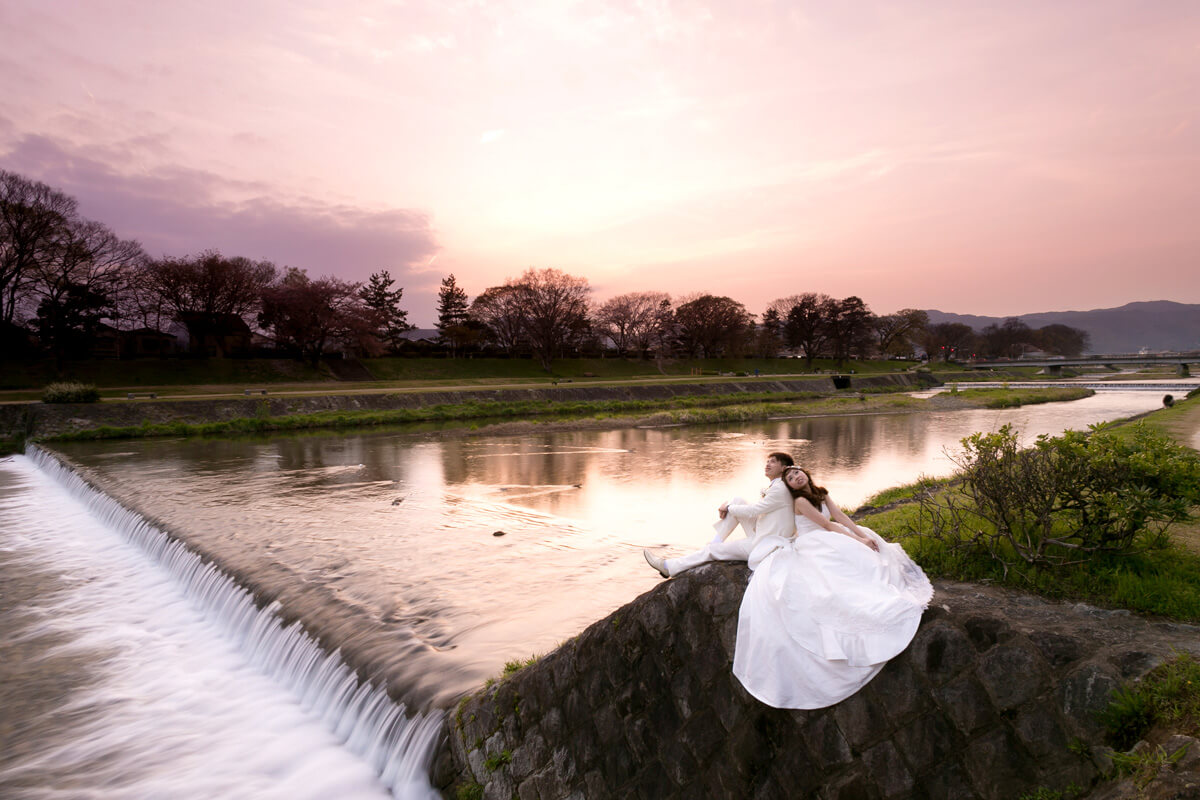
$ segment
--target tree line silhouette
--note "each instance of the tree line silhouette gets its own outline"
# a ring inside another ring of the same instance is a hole
[[[384,269],[363,284],[331,276],[310,277],[305,271],[209,250],[192,256],[151,258],[136,241],[121,239],[103,224],[80,216],[75,199],[40,182],[0,169],[0,344],[6,352],[42,353],[61,360],[89,357],[101,332],[156,334],[183,327],[189,352],[202,355],[237,355],[267,349],[317,362],[332,351],[369,357],[412,350],[407,313],[401,306],[403,291]],[[557,358],[614,353],[631,358],[802,356],[811,367],[816,358],[829,358],[840,364],[851,358],[928,356],[949,361],[977,356],[1017,356],[1031,349],[1076,356],[1087,347],[1087,333],[1061,324],[1033,330],[1015,317],[979,332],[958,323],[930,324],[927,312],[912,308],[877,316],[857,295],[839,299],[816,291],[790,295],[770,302],[759,319],[732,297],[699,292],[673,297],[662,291],[630,292],[596,303],[587,280],[552,268],[531,268],[501,285],[485,288],[472,300],[451,274],[443,280],[437,301],[437,346],[448,355],[489,354],[535,357],[546,370]]]

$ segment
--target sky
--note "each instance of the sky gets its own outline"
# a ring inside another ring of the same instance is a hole
[[[911,0],[907,2],[702,2],[526,0],[141,0],[6,0],[0,7],[0,166],[77,196],[84,214],[141,243],[152,256],[181,256],[211,249],[359,281],[386,268],[402,288],[411,323],[432,327],[438,284],[451,272],[470,297],[532,268],[553,267],[588,279],[597,302],[631,290],[728,295],[759,315],[773,299],[803,292],[861,296],[876,314],[911,307],[993,316],[1112,307],[1144,299],[1200,303],[1200,6],[1193,0]]]

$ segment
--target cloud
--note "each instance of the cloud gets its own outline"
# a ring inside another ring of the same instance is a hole
[[[498,140],[505,135],[505,129],[495,129],[486,131],[480,136],[480,144],[489,144]]]
[[[230,179],[208,172],[176,166],[163,167],[144,174],[125,174],[117,168],[137,146],[89,147],[85,150],[46,136],[25,136],[0,157],[4,168],[44,182],[78,198],[83,215],[105,223],[123,238],[138,239],[151,256],[188,254],[210,249],[305,269],[313,276],[330,274],[362,282],[372,273],[386,268],[401,287],[428,283],[427,266],[440,249],[430,218],[424,212],[408,209],[375,209],[323,202],[312,198],[286,197],[267,183]]]
[[[308,269],[315,273],[332,273],[356,280],[384,267],[396,274],[426,263],[439,249],[429,217],[424,212],[407,209],[368,209],[346,204],[331,204],[308,198],[283,198],[267,183],[223,178],[213,173],[176,166],[160,168],[148,174],[123,174],[112,161],[126,154],[124,148],[88,148],[88,155],[61,141],[43,136],[26,136],[1,157],[6,168],[52,185],[78,197],[85,214],[106,223],[121,236],[140,240],[150,253],[180,255],[209,248]]]

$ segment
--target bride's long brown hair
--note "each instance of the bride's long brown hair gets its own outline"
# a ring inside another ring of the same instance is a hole
[[[799,466],[786,467],[783,476],[785,485],[793,498],[803,497],[819,509],[829,493],[827,489],[816,485],[809,471]],[[808,479],[805,486],[799,489],[794,489],[786,481],[787,473],[793,470],[798,470],[804,473]]]

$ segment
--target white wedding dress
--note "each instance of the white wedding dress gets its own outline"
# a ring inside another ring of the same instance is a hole
[[[777,708],[814,709],[833,705],[858,691],[911,642],[933,592],[930,581],[899,544],[888,543],[868,528],[858,526],[879,545],[879,553],[846,535],[825,530],[807,518],[797,514],[795,539],[769,536],[757,543],[748,562],[753,571],[740,608],[733,672],[745,688],[760,701]],[[821,512],[828,518],[828,507],[822,503]]]

